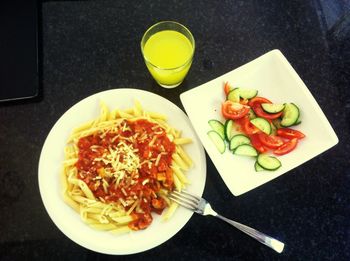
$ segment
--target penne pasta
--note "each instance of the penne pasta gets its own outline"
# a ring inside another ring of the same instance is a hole
[[[131,229],[127,226],[120,226],[122,227],[118,227],[112,230],[110,230],[111,233],[116,234],[121,234],[126,233],[131,231]]]
[[[151,209],[165,210],[162,216],[163,220],[167,220],[172,217],[178,206],[166,196],[172,190],[180,191],[190,183],[185,173],[193,164],[192,160],[181,146],[191,143],[191,139],[181,136],[181,131],[174,128],[167,123],[167,116],[160,113],[146,111],[138,100],[135,100],[132,108],[110,110],[104,102],[100,101],[100,115],[95,119],[84,123],[73,129],[67,140],[67,144],[64,150],[64,158],[60,175],[63,199],[67,205],[79,213],[81,220],[94,229],[106,231],[117,234],[146,228],[152,222]],[[134,184],[142,186],[136,191],[132,190]],[[154,175],[151,170],[158,170]]]
[[[119,115],[118,116],[118,111],[119,110],[115,109],[109,113],[109,117],[108,118],[109,120],[113,120],[117,119]]]
[[[72,208],[77,212],[79,213],[80,211],[80,205],[70,197],[66,194],[68,193],[64,193],[63,196],[64,201]]]
[[[80,211],[84,211],[88,213],[94,213],[96,214],[101,213],[101,209],[100,208],[92,207],[87,207],[83,209]]]
[[[188,184],[190,183],[186,176],[183,173],[179,167],[172,165],[171,167],[174,172],[176,176],[181,182],[183,184]]]
[[[136,101],[133,103],[135,103],[134,110],[134,115],[137,117],[139,117],[143,115],[143,109],[139,101],[138,100],[134,100]]]
[[[174,180],[175,189],[180,192],[182,190],[183,186],[179,178],[175,175],[173,178]]]
[[[176,146],[176,151],[182,160],[186,163],[188,167],[192,167],[193,166],[193,162],[189,155],[183,150],[181,146]]]
[[[166,115],[155,112],[152,112],[148,111],[147,114],[148,116],[154,119],[156,119],[163,120],[163,121],[167,120],[167,116]]]
[[[79,159],[75,158],[70,158],[72,159],[68,159],[64,161],[63,162],[63,166],[66,167],[74,165],[77,161]]]
[[[175,138],[180,138],[181,136],[182,131],[178,130],[175,130]]]
[[[132,117],[135,109],[134,108],[133,106],[132,108],[130,108],[123,110],[123,112],[131,115]]]
[[[80,180],[78,182],[78,186],[80,187],[82,191],[88,199],[92,200],[96,199],[95,198],[93,194],[89,188],[86,183]]]
[[[189,167],[185,162],[179,155],[180,154],[174,153],[172,156],[173,159],[175,164],[179,166],[179,168],[183,169],[184,170],[188,170],[189,168]]]
[[[90,225],[90,227],[91,227],[98,230],[114,230],[119,228],[116,225],[112,224],[108,223],[110,224],[96,223],[93,219]]]
[[[74,128],[72,134],[76,133],[80,133],[80,132],[88,130],[92,125],[93,125],[94,121],[89,121],[84,123],[78,127]]]
[[[104,102],[100,102],[101,111],[100,116],[100,120],[98,121],[102,122],[106,121],[109,117],[109,112],[108,108]]]
[[[60,175],[60,179],[62,187],[62,192],[65,193],[66,193],[66,192],[68,189],[68,184],[66,176],[65,168],[63,166],[61,169]]]
[[[113,220],[119,224],[126,224],[132,221],[133,220],[131,216],[129,215],[125,215],[127,216],[116,217],[112,217]]]
[[[130,119],[134,117],[133,116],[131,113],[133,112],[129,113],[125,112],[120,110],[118,110],[118,115],[122,118],[126,119]]]
[[[93,219],[94,219],[100,223],[102,224],[106,224],[110,223],[106,216],[99,213],[100,214],[94,213],[87,213],[87,217]]]
[[[174,141],[175,144],[178,145],[182,145],[187,144],[192,142],[192,139],[190,138],[175,138]],[[176,133],[174,136],[176,137]]]

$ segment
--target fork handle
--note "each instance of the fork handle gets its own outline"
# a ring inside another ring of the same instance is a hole
[[[269,236],[265,234],[247,226],[235,221],[229,219],[217,213],[216,217],[230,224],[245,233],[262,243],[276,251],[276,252],[280,253],[282,252],[284,247],[284,243],[280,242],[280,241]]]

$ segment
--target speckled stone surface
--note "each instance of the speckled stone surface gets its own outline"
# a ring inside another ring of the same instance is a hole
[[[350,156],[350,60],[349,33],[345,27],[327,29],[323,22],[323,11],[317,1],[307,0],[285,1],[273,0],[191,1],[157,0],[153,1],[101,1],[43,2],[41,10],[41,48],[42,96],[37,100],[0,105],[0,260],[196,260],[350,260]],[[49,131],[60,116],[75,103],[92,94],[106,89],[134,87],[154,92],[166,98],[183,108],[180,102],[179,94],[217,77],[273,49],[280,49],[304,81],[324,112],[339,137],[339,144],[326,152],[284,175],[239,197],[232,196],[214,167],[211,160],[207,157],[207,179],[204,195],[220,213],[279,238],[286,243],[284,253],[278,254],[218,220],[213,218],[194,215],[181,231],[162,245],[140,254],[114,257],[95,253],[77,245],[60,232],[50,219],[41,200],[38,185],[37,170],[41,148]],[[184,83],[176,89],[166,90],[156,85],[145,68],[140,51],[140,41],[143,33],[149,26],[161,20],[176,20],[188,26],[196,40],[196,51],[193,65]]]

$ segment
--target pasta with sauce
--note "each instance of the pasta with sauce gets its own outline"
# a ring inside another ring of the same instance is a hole
[[[79,213],[82,220],[95,229],[106,230],[117,233],[148,228],[153,219],[152,213],[161,214],[165,220],[171,218],[178,205],[167,198],[168,192],[175,189],[181,191],[189,182],[185,173],[193,164],[191,159],[182,146],[191,142],[191,139],[181,137],[181,132],[167,124],[165,115],[154,112],[148,112],[144,110],[139,102],[135,101],[134,107],[129,109],[109,111],[105,103],[101,103],[101,110],[100,117],[94,120],[83,124],[72,131],[65,148],[65,155],[61,175],[63,187],[63,197],[66,203]]]

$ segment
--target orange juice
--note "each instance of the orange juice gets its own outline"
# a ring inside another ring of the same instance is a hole
[[[188,71],[191,65],[194,50],[194,46],[186,36],[179,32],[172,30],[163,30],[152,35],[145,43],[143,49],[143,53],[148,69],[156,81],[161,85],[169,88],[177,86],[182,82]]]

